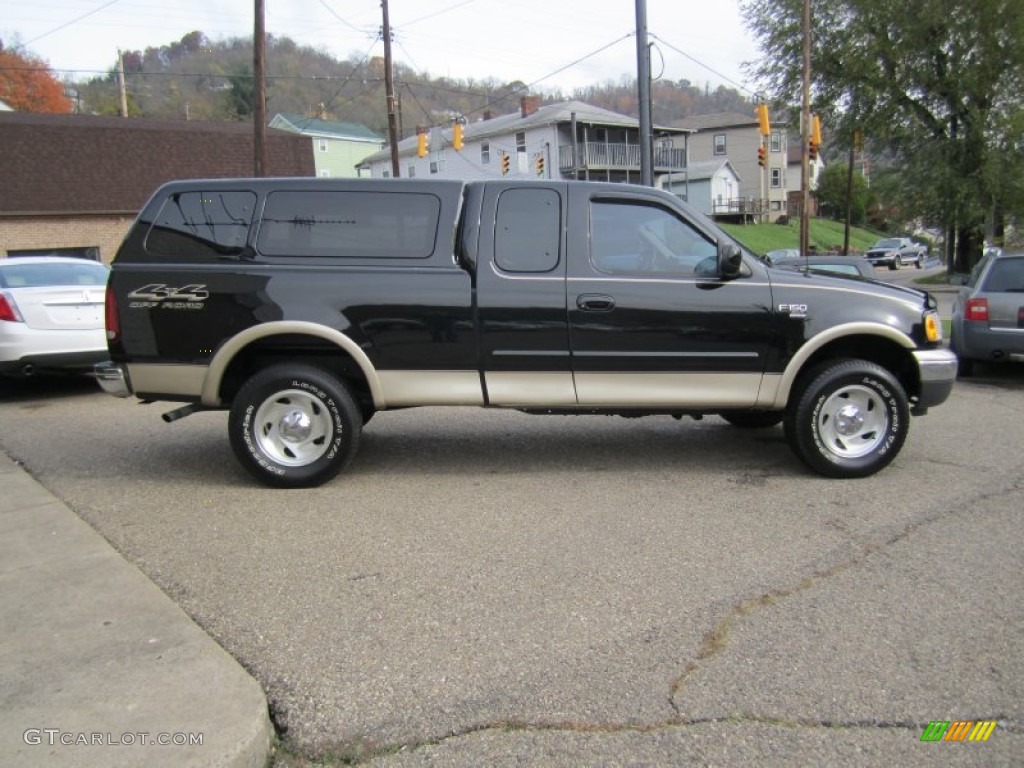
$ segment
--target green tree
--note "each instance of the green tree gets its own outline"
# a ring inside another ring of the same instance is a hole
[[[900,169],[904,213],[944,226],[949,244],[956,243],[955,267],[964,271],[980,256],[985,225],[994,210],[1020,210],[1011,180],[1024,169],[1019,150],[1023,137],[1019,116],[1024,97],[1024,4],[1019,0],[836,0],[812,4],[812,76],[816,111],[833,116],[837,137],[849,137],[858,127],[875,150],[890,154]],[[743,8],[747,23],[758,39],[764,56],[753,69],[778,100],[793,104],[800,92],[802,0],[745,0]]]
[[[835,220],[844,220],[846,215],[848,182],[849,174],[847,164],[840,162],[833,162],[826,167],[819,176],[817,188],[814,193],[824,214]],[[870,191],[863,174],[855,170],[853,177],[851,215],[851,223],[856,226],[860,226],[864,223],[867,210]]]

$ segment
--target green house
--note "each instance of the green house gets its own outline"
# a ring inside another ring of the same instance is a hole
[[[279,113],[269,122],[269,127],[306,136],[311,139],[316,175],[320,177],[349,178],[358,176],[356,167],[364,158],[380,150],[385,142],[384,138],[360,124],[326,120],[291,114]]]

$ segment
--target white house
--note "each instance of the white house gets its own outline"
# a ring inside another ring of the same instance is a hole
[[[585,179],[617,182],[640,183],[639,122],[634,118],[577,101],[540,106],[538,97],[522,96],[520,112],[492,117],[485,113],[483,118],[466,123],[463,128],[463,147],[457,151],[453,145],[454,122],[427,130],[425,155],[418,155],[418,137],[414,135],[398,142],[399,176],[409,178],[454,178],[466,180],[497,178]],[[653,149],[655,182],[660,182],[671,173],[680,173],[686,165],[686,129],[658,127],[654,130],[660,138]],[[391,149],[386,148],[365,159],[359,166],[360,174],[380,178],[392,176]]]
[[[662,188],[684,199],[701,212],[709,216],[728,201],[736,198],[743,181],[729,160],[719,159],[691,163],[685,172],[664,177]]]

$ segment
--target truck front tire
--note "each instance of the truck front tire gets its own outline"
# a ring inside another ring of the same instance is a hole
[[[258,480],[273,487],[293,488],[319,485],[334,477],[351,461],[357,449],[363,421],[358,407],[348,387],[333,375],[315,366],[302,364],[277,364],[259,371],[244,384],[234,399],[229,416],[229,438],[236,456],[245,469]]]
[[[860,360],[841,360],[827,365],[811,375],[802,389],[795,390],[785,418],[785,430],[790,446],[799,458],[821,475],[838,478],[855,478],[871,475],[887,466],[899,452],[907,436],[909,425],[909,403],[902,386],[887,370],[871,362]]]

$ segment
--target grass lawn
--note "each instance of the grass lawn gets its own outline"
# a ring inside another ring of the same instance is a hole
[[[742,225],[734,224],[721,224],[722,228],[756,254],[762,255],[771,250],[788,248],[795,249],[799,247],[799,229],[797,221],[784,225],[767,223]],[[833,220],[812,218],[809,223],[809,242],[816,247],[818,252],[841,251],[844,238],[844,224]],[[854,227],[850,233],[850,248],[852,253],[862,253],[883,236],[876,232]]]

